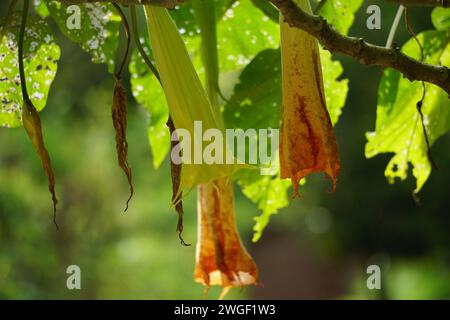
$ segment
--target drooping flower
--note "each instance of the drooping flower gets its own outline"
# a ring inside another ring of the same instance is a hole
[[[319,48],[317,40],[306,32],[288,25],[280,13],[282,69],[282,121],[280,151],[280,160],[281,178],[291,178],[294,189],[294,196],[298,194],[299,181],[310,173],[323,172],[329,176],[333,182],[333,190],[334,190],[340,168],[337,145],[325,100],[321,65]],[[311,8],[308,0],[296,0],[298,6],[311,14]]]
[[[226,289],[233,287],[256,284],[258,280],[258,271],[255,263],[242,244],[238,232],[235,219],[234,200],[232,185],[229,179],[220,179],[205,184],[201,184],[198,188],[198,236],[196,251],[195,281],[199,282],[208,287],[212,285],[218,285]]]

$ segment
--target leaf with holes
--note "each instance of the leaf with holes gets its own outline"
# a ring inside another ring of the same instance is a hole
[[[27,77],[26,82],[30,97],[34,106],[39,111],[45,107],[50,87],[54,79],[57,69],[57,62],[60,57],[60,48],[56,43],[53,35],[45,20],[39,19],[31,16],[28,20],[24,42],[24,67]],[[23,102],[20,84],[20,80],[18,64],[18,38],[19,28],[17,28],[21,21],[20,14],[14,14],[9,24],[11,27],[6,29],[3,37],[0,41],[0,126],[9,127],[19,127],[22,123],[22,108]]]
[[[99,3],[91,3],[79,4],[71,8],[80,8],[80,28],[76,28],[76,26],[68,25],[68,19],[72,17],[75,18],[77,11],[67,10],[70,6],[57,1],[45,0],[45,2],[52,18],[53,18],[63,34],[73,41],[81,46],[83,50],[91,54],[93,63],[107,63],[109,73],[114,73],[115,57],[118,44],[119,28],[121,21],[120,17],[116,12],[111,4]]]

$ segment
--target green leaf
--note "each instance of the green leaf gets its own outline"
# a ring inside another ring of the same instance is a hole
[[[235,86],[233,94],[226,105],[224,111],[225,122],[228,128],[256,129],[275,128],[280,128],[281,116],[281,71],[280,60],[281,58],[279,49],[267,49],[258,54],[247,66],[242,72],[239,78],[239,82]]]
[[[406,179],[409,161],[413,166],[413,174],[417,181],[414,192],[418,193],[430,175],[431,168],[427,155],[427,148],[420,117],[416,109],[417,102],[421,100],[422,92],[422,84],[416,81],[412,82],[402,77],[399,72],[387,68],[379,85],[376,127],[374,132],[367,132],[366,157],[370,158],[380,153],[393,152],[394,155],[388,164],[385,173],[389,182],[393,183],[396,178]],[[422,108],[424,116],[424,122],[431,145],[450,129],[450,101],[447,94],[441,89],[431,84],[426,84],[426,95]],[[450,65],[450,33],[443,31],[426,31],[417,36],[424,49],[425,63],[434,64]],[[420,60],[420,50],[416,41],[412,39],[403,46],[403,52],[415,58]]]
[[[252,241],[256,242],[260,239],[265,228],[268,224],[272,215],[276,214],[279,209],[286,207],[289,203],[287,191],[291,186],[291,181],[280,179],[278,175],[274,176],[264,175],[266,176],[260,176],[259,171],[247,170],[243,170],[239,172],[239,177],[238,184],[240,185],[245,196],[258,205],[258,209],[263,213],[255,218],[254,233]]]
[[[187,2],[180,6],[176,6],[173,10],[170,10],[170,14],[173,19],[177,25],[180,32],[183,36],[188,37],[199,36],[200,30],[194,14],[194,9],[191,2],[187,0]],[[214,6],[215,10],[215,15],[218,20],[222,17],[225,12],[236,0],[207,0],[215,2]]]
[[[354,21],[354,16],[362,4],[364,0],[326,0],[328,1],[324,4],[319,13],[321,15],[327,19],[328,23],[332,24],[335,30],[343,34],[347,34]]]
[[[432,12],[432,20],[434,27],[438,30],[446,30],[450,29],[450,8],[436,7]]]
[[[115,56],[118,45],[119,29],[121,22],[120,16],[116,12],[114,8],[111,4],[97,3],[92,3],[80,4],[74,5],[80,8],[80,28],[68,28],[68,20],[74,13],[66,10],[71,6],[52,0],[45,0],[48,10],[63,34],[73,41],[81,46],[83,50],[89,53],[92,57],[92,62],[97,63],[107,63],[109,73],[114,73],[115,60]]]
[[[279,28],[278,24],[272,21],[249,1],[235,1],[231,7],[226,10],[217,26],[219,62],[221,72],[233,70],[241,69],[247,65],[260,51],[270,48],[277,48],[279,44]]]
[[[347,79],[339,79],[343,72],[343,68],[340,62],[333,60],[330,52],[321,48],[321,59],[324,81],[325,93],[328,111],[334,126],[337,122],[345,104],[349,88]],[[340,0],[327,0],[319,12],[322,16],[326,18],[328,22],[332,24],[337,31],[345,35],[347,34],[354,21],[354,16],[361,6],[363,2],[362,0],[348,0],[344,1]]]
[[[45,107],[49,90],[55,76],[57,69],[57,62],[60,57],[60,48],[55,42],[52,32],[44,20],[30,16],[27,22],[24,43],[24,65],[27,87],[31,100],[39,112]],[[13,15],[10,24],[10,28],[6,30],[0,44],[0,126],[9,127],[17,127],[21,125],[22,121],[21,116],[23,100],[21,91],[20,80],[18,65],[18,39],[19,27],[21,20],[21,15],[17,13]]]
[[[345,104],[349,88],[348,83],[348,79],[339,80],[339,79],[343,72],[343,68],[340,62],[332,60],[332,56],[330,52],[322,49],[320,50],[325,92],[327,107],[333,126],[337,123],[340,115]]]
[[[176,23],[181,35],[188,36],[194,36],[199,35],[200,31],[198,26],[194,15],[194,11],[189,1],[187,3],[181,6],[177,6],[175,9],[170,11],[171,16]]]
[[[170,149],[170,134],[166,124],[169,115],[168,108],[164,94],[160,84],[139,54],[136,49],[133,53],[129,67],[131,78],[130,80],[132,89],[132,93],[137,102],[143,105],[149,114],[148,126],[147,131],[153,158],[153,164],[155,169],[159,168]],[[148,41],[143,44],[144,49],[149,56],[151,56]]]
[[[36,13],[37,13],[43,18],[49,17],[50,13],[44,1],[45,0],[34,0],[34,6]]]
[[[251,1],[255,7],[256,7],[260,10],[268,17],[274,22],[277,23],[279,22],[279,14],[278,10],[271,2],[264,0],[251,0]]]

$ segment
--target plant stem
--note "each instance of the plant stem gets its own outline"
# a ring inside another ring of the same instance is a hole
[[[219,68],[217,46],[217,34],[216,27],[215,6],[214,1],[206,0],[193,0],[192,3],[197,21],[200,29],[202,42],[201,43],[201,54],[204,68],[205,68],[205,88],[213,108],[220,108],[219,97],[220,94],[218,82],[219,74]]]
[[[155,67],[146,53],[140,41],[138,28],[137,25],[137,18],[135,5],[130,5],[129,8],[130,8],[131,20],[133,37],[136,47],[138,50],[142,58],[156,78],[161,84],[159,73]]]
[[[120,79],[122,73],[126,62],[128,57],[130,46],[130,30],[128,22],[126,17],[124,13],[118,4],[114,3],[112,3],[116,10],[120,16],[125,30],[127,44],[126,42],[126,49],[119,69],[116,74],[116,78]]]
[[[24,47],[24,41],[26,25],[29,7],[29,0],[24,0],[24,4],[22,13],[22,17],[19,36],[18,51],[19,72],[23,99],[24,101],[28,101],[29,97],[26,86],[26,81],[24,69],[23,55]]]

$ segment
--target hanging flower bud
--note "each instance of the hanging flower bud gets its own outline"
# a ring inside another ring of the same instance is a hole
[[[294,189],[294,196],[298,196],[298,188],[300,180],[312,172],[324,172],[332,179],[334,191],[340,167],[337,146],[325,100],[319,48],[317,40],[304,31],[289,26],[280,14],[282,69],[282,121],[280,151],[280,158],[281,178],[291,178]],[[295,0],[299,7],[308,12],[312,12],[308,0]]]

